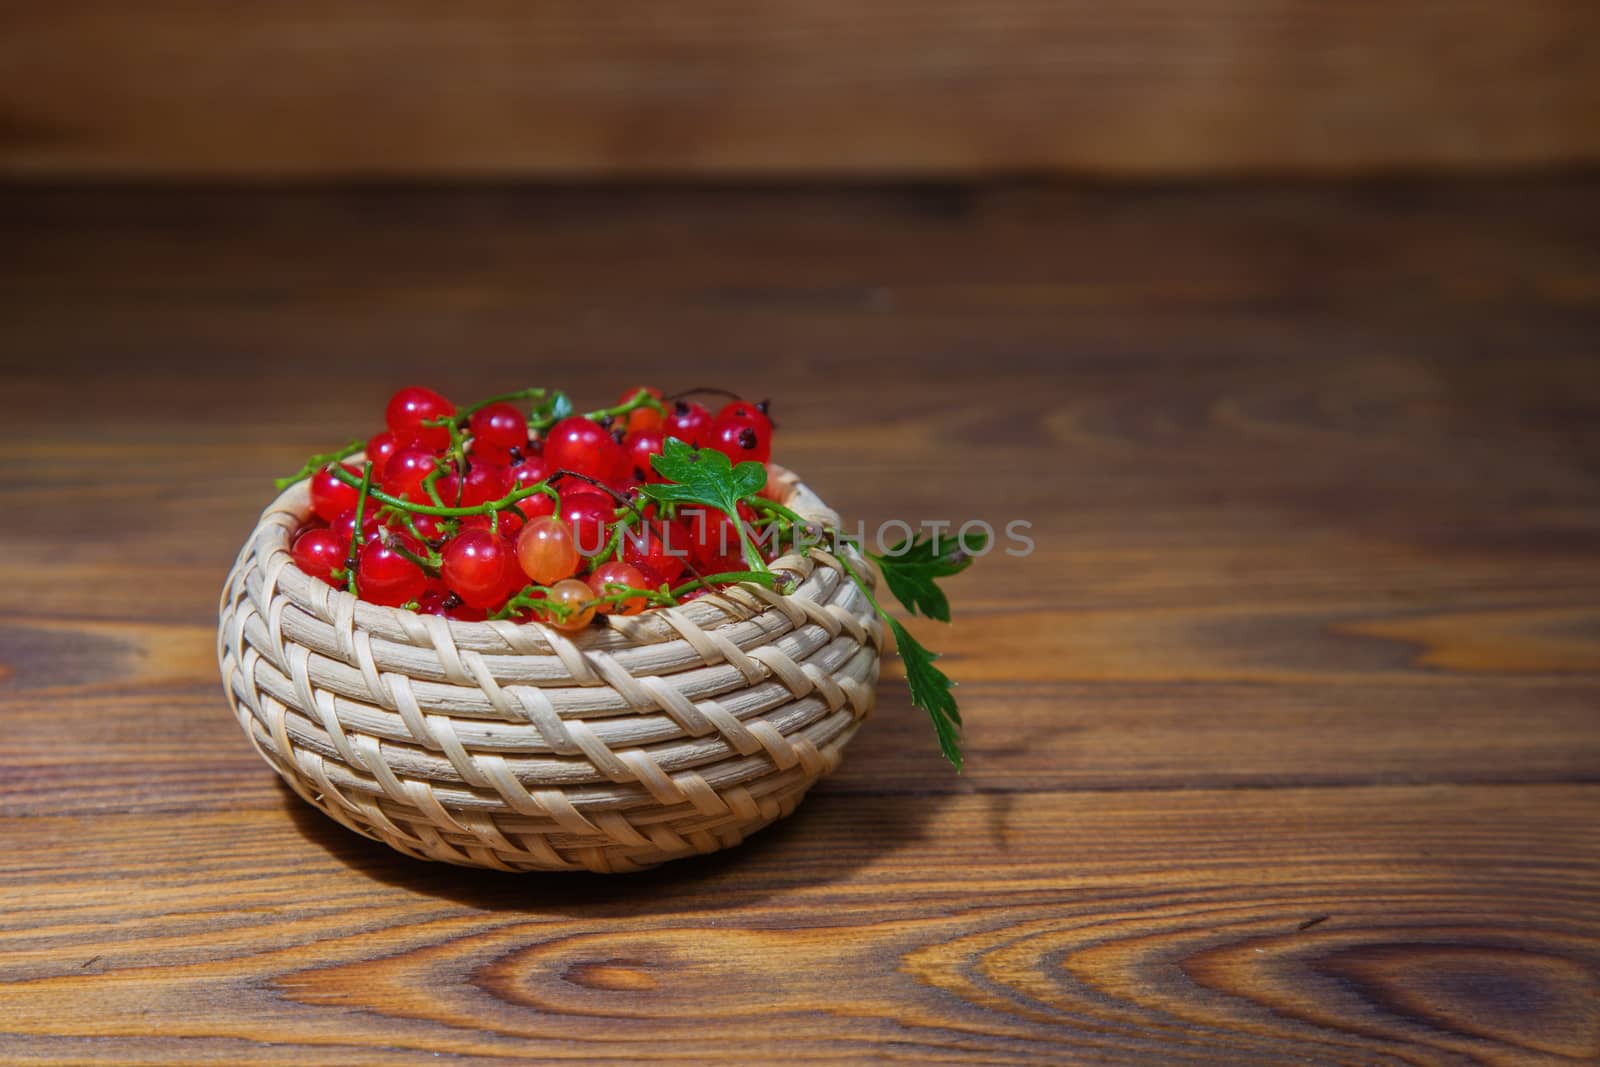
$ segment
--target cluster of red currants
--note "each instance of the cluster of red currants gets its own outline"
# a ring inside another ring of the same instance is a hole
[[[725,454],[733,463],[769,461],[773,428],[765,406],[734,399],[716,412],[686,399],[665,400],[655,388],[631,389],[615,406],[577,415],[563,393],[532,388],[459,410],[437,392],[411,385],[398,391],[385,408],[386,429],[333,457],[315,457],[298,478],[309,474],[312,517],[292,542],[292,558],[303,571],[370,602],[463,620],[535,619],[565,630],[580,630],[599,613],[628,615],[702,595],[767,559],[740,531],[740,524],[773,521],[741,501],[738,516],[696,504],[660,504],[641,491],[641,486],[665,481],[652,463],[668,438]],[[343,461],[360,449],[366,453],[362,465]],[[530,414],[516,402],[533,402]]]

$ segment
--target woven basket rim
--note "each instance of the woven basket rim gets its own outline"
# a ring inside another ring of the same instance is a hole
[[[312,607],[303,597],[294,595],[294,586],[324,589],[335,605],[348,600],[358,629],[382,629],[386,620],[399,630],[420,613],[406,609],[375,604],[305,573],[294,563],[289,552],[297,526],[266,522],[273,513],[292,514],[301,525],[311,516],[308,478],[280,492],[257,518],[250,540],[266,536],[282,541],[258,546],[264,556],[280,549],[285,557],[278,584],[299,608]],[[506,626],[538,632],[551,645],[565,640],[582,649],[600,646],[614,648],[651,641],[640,630],[661,621],[662,608],[650,608],[636,616],[604,615],[604,624],[572,633],[555,630],[538,621],[473,621],[442,619],[453,640],[468,646],[501,641]],[[771,598],[788,599],[805,595],[802,589],[788,596],[744,581],[721,591],[710,593],[673,609],[690,613],[702,628],[712,630],[751,619],[752,613],[771,609]],[[791,469],[769,462],[769,484],[781,488],[780,502],[807,520],[829,528],[836,528],[840,517]],[[774,561],[774,569],[796,571],[803,580],[813,569],[812,559],[790,555]],[[362,462],[364,451],[347,456],[346,462]],[[281,579],[288,575],[294,576],[286,586]]]

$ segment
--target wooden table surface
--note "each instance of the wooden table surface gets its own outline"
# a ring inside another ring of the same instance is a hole
[[[1384,1064],[1595,1063],[1600,1039],[1600,185],[1528,180],[1444,187],[665,189],[0,190],[0,442],[0,1063],[325,1064],[505,1061]],[[224,704],[214,660],[215,601],[224,572],[280,472],[374,424],[388,390],[415,379],[464,397],[545,382],[603,403],[628,384],[719,385],[777,398],[778,453],[849,517],[1032,522],[1032,556],[991,555],[951,584],[957,622],[916,626],[962,684],[970,766],[956,777],[890,667],[876,711],[844,762],[791,819],[733,851],[630,877],[505,875],[415,863],[303,807],[260,763]]]

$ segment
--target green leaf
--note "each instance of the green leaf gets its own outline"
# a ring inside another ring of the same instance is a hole
[[[947,597],[934,580],[959,573],[970,565],[974,555],[983,551],[988,541],[987,533],[975,532],[962,536],[920,537],[908,543],[904,540],[883,555],[872,554],[890,590],[909,612],[945,622],[951,621]]]
[[[714,449],[695,449],[677,438],[667,438],[661,453],[652,457],[652,467],[669,482],[644,484],[640,488],[646,495],[660,502],[697,503],[712,507],[737,520],[737,505],[742,498],[756,494],[765,486],[767,474],[764,464],[748,461],[733,465],[727,456]]]
[[[553,421],[559,421],[572,415],[575,409],[571,399],[563,392],[558,391],[550,398],[548,416]]]
[[[888,618],[903,664],[912,702],[930,714],[943,755],[959,772],[964,764],[960,746],[960,712],[951,690],[954,683],[933,664],[940,657],[923,646],[896,619]]]

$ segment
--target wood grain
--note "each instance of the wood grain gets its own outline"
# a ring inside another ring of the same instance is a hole
[[[901,0],[891,3],[678,3],[644,15],[628,5],[558,2],[512,5],[486,0],[439,6],[414,0],[226,5],[197,0],[124,5],[84,0],[12,0],[0,12],[0,174],[283,176],[988,175],[1019,172],[1154,176],[1262,171],[1337,174],[1393,169],[1474,170],[1594,163],[1600,156],[1600,11],[1584,0],[1461,3],[1285,0],[1124,0]]]
[[[8,412],[0,446],[0,910],[0,1062],[30,1064],[582,1061],[1044,1063],[1572,1064],[1600,1055],[1600,362],[1600,189],[1580,182],[1092,190],[1054,187],[247,192],[10,189],[0,203],[0,363]],[[604,400],[630,383],[723,384],[778,399],[779,453],[849,516],[1032,521],[1032,556],[991,555],[954,585],[955,626],[918,625],[960,682],[971,760],[959,779],[943,767],[923,718],[892,683],[841,769],[786,823],[731,853],[630,878],[508,878],[414,863],[332,825],[279,787],[236,731],[215,678],[212,625],[222,574],[279,472],[370,421],[393,384],[416,377],[465,397],[540,379]]]

